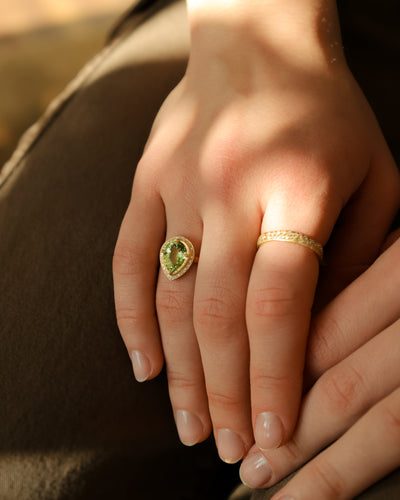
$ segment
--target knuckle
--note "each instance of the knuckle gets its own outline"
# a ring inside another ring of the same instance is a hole
[[[132,333],[136,330],[141,331],[146,321],[145,314],[133,308],[126,308],[116,307],[116,313],[117,323],[119,328],[121,332],[128,332]]]
[[[360,406],[360,400],[365,392],[364,381],[363,377],[355,367],[349,364],[345,367],[342,367],[331,372],[327,372],[318,382],[320,390],[324,396],[329,411],[335,414],[346,415],[358,414],[357,410]]]
[[[208,193],[217,197],[217,199],[223,202],[230,202],[236,199],[236,194],[241,187],[242,182],[242,178],[239,174],[240,170],[240,155],[238,151],[237,142],[236,138],[230,133],[220,136],[213,141],[205,155],[205,160],[202,166],[206,188]]]
[[[169,323],[182,323],[185,317],[184,311],[185,312],[192,309],[192,304],[187,294],[167,288],[158,288],[156,295],[156,304],[157,312],[160,318]]]
[[[207,393],[210,408],[211,407],[215,410],[224,412],[228,414],[233,412],[238,413],[243,411],[243,405],[241,401],[236,397],[221,393],[216,391],[208,390]]]
[[[187,375],[177,370],[172,369],[167,366],[167,376],[169,385],[171,389],[175,390],[179,389],[191,391],[199,389],[199,382],[193,378],[188,377]]]
[[[196,328],[206,340],[218,340],[224,342],[230,339],[239,322],[241,321],[238,315],[239,308],[236,300],[224,290],[218,296],[214,295],[201,300],[196,301],[194,311],[194,322]]]
[[[295,156],[290,153],[281,161],[277,163],[275,172],[272,178],[272,184],[275,191],[288,200],[294,196],[300,201],[302,206],[309,204],[311,200],[315,209],[316,216],[322,219],[318,222],[323,222],[329,206],[335,206],[342,203],[338,194],[342,192],[341,186],[338,186],[338,181],[331,173],[331,166],[320,157],[313,160],[307,152],[296,152]]]
[[[308,352],[308,359],[310,370],[318,375],[322,373],[335,364],[340,358],[340,351],[339,347],[344,343],[345,336],[341,325],[334,317],[329,315],[323,318],[316,319],[312,324],[311,328]]]
[[[247,310],[249,317],[253,316],[263,319],[279,318],[295,314],[299,309],[297,293],[287,288],[279,287],[266,287],[264,288],[254,290],[249,298],[247,306]]]
[[[118,275],[133,276],[137,276],[143,273],[143,261],[138,257],[137,250],[132,247],[134,246],[128,243],[120,242],[116,246],[114,251],[112,263],[113,273]]]
[[[387,435],[390,439],[390,442],[393,443],[400,451],[400,404],[397,405],[397,408],[393,408],[392,405],[386,402],[383,407],[381,411],[382,415],[381,415],[383,426]]]
[[[310,472],[313,479],[313,482],[318,490],[321,497],[327,500],[335,500],[342,497],[343,492],[345,488],[344,480],[334,466],[325,458],[320,455],[316,460],[310,463]]]
[[[267,394],[272,391],[276,391],[277,387],[279,388],[286,387],[291,387],[296,380],[299,376],[298,373],[293,373],[280,375],[276,374],[253,373],[251,377],[251,383],[252,387],[257,387],[257,390],[263,392],[261,393]]]
[[[203,325],[208,326],[210,322],[215,322],[224,324],[229,322],[230,314],[229,307],[226,300],[216,297],[209,297],[197,302],[196,307],[196,320],[199,324]]]

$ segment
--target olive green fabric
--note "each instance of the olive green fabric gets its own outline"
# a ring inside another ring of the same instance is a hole
[[[15,153],[0,174],[0,260],[2,267],[0,283],[0,499],[5,500],[141,500],[162,498],[178,500],[225,499],[238,481],[237,468],[220,463],[212,440],[191,449],[180,444],[175,430],[164,376],[143,385],[134,382],[130,362],[119,335],[114,314],[111,266],[112,254],[120,223],[129,200],[133,175],[155,114],[162,101],[184,73],[187,60],[189,38],[184,1],[139,1],[115,29],[107,47],[89,63],[22,139]],[[394,105],[386,90],[398,88],[391,84],[384,88],[372,64],[376,78],[367,82],[370,94],[393,148],[398,144],[398,130],[391,121]],[[362,46],[354,44],[353,59],[362,74],[363,59],[379,64],[379,74],[389,79],[391,55],[383,66],[379,50],[362,59]],[[373,4],[364,0],[348,3],[356,6]],[[253,492],[263,498],[268,498],[268,492]]]

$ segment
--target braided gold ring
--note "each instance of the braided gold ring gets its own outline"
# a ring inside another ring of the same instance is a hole
[[[308,236],[304,234],[293,231],[287,230],[279,230],[275,231],[269,231],[261,234],[257,241],[257,248],[266,243],[270,241],[281,241],[299,244],[312,250],[318,257],[322,262],[323,256],[323,249],[322,245],[313,239]]]
[[[193,263],[197,263],[198,259],[195,255],[195,250],[191,241],[182,236],[176,236],[165,241],[160,250],[160,263],[162,269],[169,280],[175,280],[181,277],[189,270]]]

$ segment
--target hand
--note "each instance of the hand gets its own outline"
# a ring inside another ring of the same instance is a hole
[[[114,256],[115,299],[118,323],[138,380],[152,379],[160,372],[165,358],[171,400],[181,441],[190,445],[205,439],[213,428],[220,456],[229,463],[241,459],[255,440],[263,449],[279,446],[289,439],[295,425],[301,397],[304,356],[319,262],[310,250],[297,245],[275,242],[263,245],[255,255],[255,243],[260,232],[286,228],[301,232],[325,244],[341,211],[345,215],[331,243],[339,248],[329,261],[345,267],[373,261],[398,203],[398,173],[372,113],[346,65],[339,43],[319,43],[292,25],[285,35],[286,43],[273,44],[274,25],[265,30],[242,16],[238,19],[194,22],[188,72],[160,109],[134,180],[132,198],[123,221]],[[171,283],[161,272],[157,278],[159,250],[165,238],[183,234],[193,242],[201,260],[183,277]]]
[[[244,481],[254,487],[270,486],[315,456],[272,500],[279,500],[289,498],[295,500],[339,500],[350,499],[400,465],[400,373],[399,369],[400,351],[400,301],[398,291],[400,287],[400,238],[367,270],[323,311],[316,320],[310,347],[309,366],[309,379],[319,377],[303,400],[298,424],[291,441],[278,450],[262,454],[255,446],[241,465],[241,474]],[[344,359],[336,364],[337,359],[347,355]]]

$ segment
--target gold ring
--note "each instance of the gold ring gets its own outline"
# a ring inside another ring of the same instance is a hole
[[[174,280],[179,278],[185,274],[189,270],[193,263],[197,263],[198,259],[195,255],[195,250],[193,245],[190,240],[182,236],[176,236],[165,241],[160,250],[160,263],[162,269],[169,280]]]
[[[257,248],[266,243],[270,241],[281,241],[294,243],[299,244],[310,249],[314,252],[322,262],[323,256],[323,249],[322,245],[313,239],[306,235],[294,231],[284,230],[279,230],[277,231],[271,231],[263,233],[260,235],[257,241]]]

